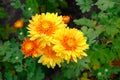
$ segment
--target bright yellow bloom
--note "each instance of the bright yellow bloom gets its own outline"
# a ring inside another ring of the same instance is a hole
[[[31,23],[28,25],[28,29],[30,34],[29,35],[31,40],[34,40],[38,38],[42,38],[40,39],[44,42],[43,43],[47,44],[51,43],[49,42],[52,41],[52,36],[57,29],[66,27],[66,23],[65,25],[64,22],[62,20],[62,16],[58,16],[57,12],[56,14],[52,13],[45,13],[47,14],[43,13],[41,15],[37,14],[31,18],[33,19],[29,21]]]
[[[57,56],[59,56],[64,59],[67,60],[68,64],[70,60],[74,60],[72,61],[77,62],[77,58],[81,58],[80,59],[84,56],[88,56],[87,55],[84,51],[84,50],[88,49],[88,44],[86,44],[86,37],[84,37],[83,33],[80,31],[76,29],[64,28],[65,29],[60,29],[55,32],[54,37],[55,40],[51,42],[56,45],[52,48],[55,50]]]
[[[21,46],[21,51],[25,54],[25,58],[26,57],[30,56],[35,57],[40,55],[40,46],[37,42],[33,40],[25,39],[25,41],[23,42]]]
[[[63,62],[63,59],[55,55],[57,54],[53,51],[52,46],[46,46],[43,50],[43,54],[40,58],[38,62],[38,63],[42,63],[43,65],[47,65],[48,68],[52,67],[53,68],[57,65],[60,67],[61,66],[60,63]]]

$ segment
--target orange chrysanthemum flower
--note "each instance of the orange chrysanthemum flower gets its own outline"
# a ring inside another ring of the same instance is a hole
[[[52,41],[52,36],[57,29],[61,28],[65,28],[66,26],[62,20],[62,16],[58,16],[57,12],[56,14],[52,13],[45,13],[47,14],[42,13],[41,15],[37,14],[31,18],[33,19],[29,21],[31,23],[28,25],[28,29],[30,34],[29,35],[31,40],[34,40],[38,38],[42,38],[43,43],[48,42],[45,44],[49,43],[48,44]]]
[[[16,22],[15,20],[14,27],[15,28],[22,28],[24,24],[23,20],[17,20]]]
[[[60,67],[61,66],[60,63],[63,62],[63,59],[57,56],[56,57],[56,53],[57,52],[53,51],[52,46],[54,45],[50,46],[46,46],[43,50],[43,54],[40,58],[38,62],[44,64],[42,65],[47,65],[48,68],[52,67],[53,68],[57,65]]]
[[[26,40],[22,43],[21,47],[21,51],[25,54],[25,57],[32,56],[32,57],[36,57],[40,55],[41,54],[40,51],[40,46],[37,42],[33,40],[25,39]]]
[[[53,40],[53,44],[54,44],[56,45],[52,48],[55,50],[57,56],[59,56],[66,60],[67,60],[68,64],[70,60],[72,60],[76,62],[77,62],[77,58],[81,58],[80,59],[84,56],[88,56],[87,55],[84,51],[84,50],[88,49],[88,44],[86,42],[86,37],[84,37],[82,32],[76,29],[75,29],[63,28],[65,29],[61,29],[57,30],[55,34],[54,35],[54,39],[56,40]]]

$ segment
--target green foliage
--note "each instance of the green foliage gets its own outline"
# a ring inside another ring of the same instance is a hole
[[[36,0],[25,0],[25,3],[21,3],[20,0],[11,0],[11,4],[14,8],[19,9],[21,9],[23,12],[24,17],[28,18],[28,19],[33,15],[36,13],[38,13],[39,9],[38,6],[39,8],[39,6]]]
[[[7,11],[6,13],[3,7],[0,7],[0,18],[2,19],[8,17]]]
[[[11,4],[13,6],[15,7],[13,8],[20,8],[22,5],[20,1],[21,0],[10,0],[12,1]]]
[[[13,39],[10,41],[3,42],[5,43],[3,45],[1,42],[0,47],[0,63],[2,63],[2,65],[0,65],[1,69],[3,65],[4,66],[4,70],[5,74],[4,75],[6,76],[3,76],[7,79],[5,80],[19,80],[23,78],[26,80],[34,80],[32,79],[37,80],[43,80],[44,78],[44,73],[43,75],[42,70],[40,66],[39,67],[37,63],[34,59],[30,58],[26,59],[26,60],[24,59],[23,54],[20,50],[20,46],[19,43],[18,43]],[[26,73],[28,74],[21,75],[21,73],[24,74],[22,73]],[[17,75],[15,74],[16,72],[17,74]],[[23,61],[25,60],[25,62]]]
[[[18,9],[19,7],[23,12],[24,17],[27,17],[28,19],[32,17],[31,16],[35,15],[36,13],[49,12],[56,12],[60,13],[61,12],[59,8],[58,10],[58,7],[65,8],[67,7],[67,4],[65,0],[25,0],[25,3],[21,3],[20,0],[11,0],[11,4],[13,7]]]
[[[79,73],[85,69],[88,69],[89,68],[88,63],[90,62],[89,59],[88,60],[85,56],[83,59],[78,59],[78,62],[76,63],[72,62],[68,64],[67,63],[62,65],[63,76],[68,79],[74,78],[78,78],[76,77],[80,76],[81,73]]]
[[[4,61],[14,63],[21,62],[23,55],[20,54],[22,54],[20,50],[19,49],[19,44],[17,43],[13,43],[11,42],[10,44],[10,41],[6,41],[5,43],[0,45],[0,56],[1,54],[0,58],[4,58],[1,60]]]
[[[0,80],[2,80],[2,73],[0,71]]]
[[[25,67],[27,71],[27,79],[25,80],[34,80],[32,79],[37,80],[43,80],[44,78],[44,73],[42,73],[42,70],[40,65],[36,64],[37,63],[35,59],[28,58],[28,60],[27,58],[25,64],[26,66]],[[32,65],[32,66],[31,67],[31,65]]]
[[[85,72],[81,75],[83,76],[79,79],[77,80],[89,80],[88,77],[88,73]]]
[[[90,65],[94,66],[93,67],[93,69],[96,65],[99,69],[99,67],[103,67],[102,66],[107,64],[108,66],[111,62],[111,61],[115,59],[117,55],[115,55],[115,53],[110,50],[110,49],[105,47],[104,45],[96,44],[95,45],[94,44],[88,52],[88,56],[90,59],[92,63]],[[93,57],[94,57],[94,58],[93,59]]]
[[[90,69],[95,76],[100,80],[106,80],[110,79],[110,74],[114,73],[117,74],[118,74],[119,70],[117,67],[111,67],[110,65],[113,60],[120,59],[120,51],[119,53],[120,48],[119,45],[120,39],[119,34],[120,36],[120,24],[119,7],[119,1],[105,0],[99,0],[95,3],[91,5],[95,5],[96,5],[100,11],[99,12],[95,11],[91,14],[90,18],[86,18],[84,17],[79,19],[75,19],[74,22],[81,27],[81,32],[82,30],[88,40],[89,46],[90,44],[90,48],[87,52],[88,54],[88,58],[89,58],[91,63],[89,65]],[[105,72],[106,67],[108,70],[108,72]],[[79,9],[83,11],[83,9],[81,8]],[[81,4],[78,5],[81,7]],[[78,0],[81,1],[82,3],[82,0]],[[77,5],[79,4],[77,3],[76,3]],[[93,6],[89,6],[91,7]],[[106,66],[107,64],[107,68]]]
[[[118,45],[120,45],[119,41],[120,43],[120,38],[118,34],[115,39],[114,38],[113,42],[111,46],[113,46],[111,48],[114,52],[115,54],[116,52],[116,56],[119,60],[120,56],[120,46]]]
[[[85,34],[87,37],[88,38],[88,42],[90,45],[96,42],[97,42],[96,39],[104,30],[105,29],[101,27],[97,27],[93,29],[94,28],[88,28],[85,26],[84,25],[81,29]]]
[[[57,12],[61,14],[61,9],[64,8],[68,8],[66,0],[26,0],[23,2],[19,0],[11,0],[11,4],[14,8],[23,10],[22,11],[22,18],[25,22],[25,26],[20,29],[16,29],[9,25],[9,22],[8,24],[4,24],[0,23],[0,80],[45,80],[46,77],[50,77],[54,80],[89,80],[90,75],[96,76],[95,77],[99,80],[110,80],[110,75],[113,74],[119,74],[120,70],[116,65],[111,65],[112,61],[115,60],[119,60],[120,58],[120,14],[120,4],[120,0],[97,0],[96,2],[92,0],[74,0],[76,1],[76,5],[78,5],[80,10],[82,11],[82,16],[85,16],[78,19],[74,19],[73,21],[76,25],[80,26],[80,29],[84,34],[87,38],[87,43],[89,44],[89,48],[90,49],[85,52],[89,55],[88,56],[83,58],[84,59],[78,59],[78,63],[70,62],[69,64],[65,63],[62,64],[61,68],[56,67],[54,70],[52,69],[48,69],[40,64],[37,63],[38,60],[35,58],[24,58],[23,54],[20,50],[22,41],[23,41],[26,36],[28,35],[26,27],[25,27],[28,23],[30,18],[37,13],[53,12]],[[3,7],[0,7],[0,19],[4,19],[9,17],[7,13]],[[94,11],[92,9],[94,6],[98,9]],[[89,18],[85,17],[87,15],[85,14],[90,14]],[[56,73],[51,72],[55,71],[56,69]]]
[[[92,23],[95,21],[85,18],[80,18],[82,19],[77,19],[73,21],[78,25],[91,27],[95,27],[96,26]]]
[[[45,76],[43,73],[41,68],[39,66],[36,70],[35,68],[34,74],[31,80],[43,80]],[[28,80],[30,80],[29,78]]]
[[[96,3],[96,4],[100,10],[101,9],[103,11],[108,10],[106,9],[110,9],[114,7],[115,2],[114,2],[110,0],[98,0]]]
[[[54,80],[67,80],[76,79],[80,76],[82,71],[84,71],[84,69],[89,69],[88,63],[89,64],[90,63],[89,59],[86,57],[82,58],[84,59],[78,59],[77,63],[71,62],[69,64],[65,63],[63,63],[61,68],[62,72],[62,73],[59,74],[54,77]]]
[[[77,3],[76,4],[80,6],[80,10],[84,13],[90,11],[92,4],[92,0],[76,0]]]
[[[58,7],[64,8],[67,7],[67,4],[65,0],[38,0],[38,1],[41,5],[41,9],[40,7],[41,11],[39,12],[56,12],[60,13],[61,12],[59,8],[58,10]]]
[[[106,80],[110,79],[110,75],[114,73],[114,74],[118,74],[118,73],[120,70],[120,69],[118,69],[114,67],[111,68],[110,66],[106,66],[103,68],[99,68],[99,69],[95,71],[95,75],[99,80],[103,79],[101,80]]]
[[[0,24],[0,39],[5,40],[9,39],[10,34],[14,34],[16,32],[15,28],[12,27],[8,25],[4,26],[5,25]]]

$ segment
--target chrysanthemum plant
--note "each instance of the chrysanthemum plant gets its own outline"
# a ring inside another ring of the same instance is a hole
[[[115,78],[119,80],[119,77],[115,77],[120,71],[120,51],[119,53],[120,47],[120,36],[119,38],[120,32],[120,14],[119,16],[120,10],[120,4],[119,0],[92,0],[76,0],[76,5],[80,6],[80,10],[82,11],[82,18],[74,20],[74,23],[79,26],[80,26],[80,30],[73,28],[68,27],[75,27],[67,25],[68,20],[60,15],[61,11],[57,7],[66,8],[66,0],[25,0],[22,4],[20,0],[11,0],[11,5],[18,9],[22,9],[23,16],[22,20],[26,23],[22,26],[18,24],[20,27],[16,29],[5,27],[7,28],[0,28],[1,31],[0,34],[2,34],[2,40],[0,35],[0,79],[3,80],[44,80],[48,77],[54,80],[71,80],[75,79],[80,80],[88,80],[92,78],[100,80],[111,80]],[[3,39],[8,39],[8,35],[5,35],[6,31],[9,34],[12,30],[14,34],[17,30],[17,32],[13,38],[7,41],[2,42]],[[86,13],[87,14],[91,15],[86,17]],[[39,12],[41,14],[35,14]],[[25,24],[28,23],[28,25]]]
[[[65,22],[63,21],[63,17],[58,15],[57,13],[51,13],[47,12],[47,13],[36,14],[35,16],[32,16],[32,18],[29,22],[27,29],[28,29],[28,38],[24,40],[21,46],[21,50],[24,54],[26,58],[27,57],[32,56],[33,58],[35,57],[39,57],[38,63],[41,63],[49,68],[55,68],[55,66],[57,66],[61,67],[61,64],[65,62],[67,62],[69,64],[70,62],[74,62],[77,63],[78,61],[78,59],[82,59],[84,56],[88,56],[87,55],[85,52],[85,50],[89,48],[89,45],[85,42],[87,42],[87,39],[81,31],[74,28],[69,28]]]
[[[83,16],[83,17],[79,19],[75,19],[74,21],[77,25],[81,26],[81,29],[86,36],[87,36],[89,45],[89,50],[87,51],[88,55],[88,59],[89,57],[91,64],[90,62],[89,68],[90,66],[90,71],[92,71],[92,74],[98,79],[102,80],[106,80],[114,78],[116,76],[112,77],[110,76],[113,74],[118,74],[119,70],[120,71],[119,67],[120,65],[118,62],[120,58],[120,51],[119,53],[120,46],[117,45],[119,45],[120,37],[119,38],[120,32],[120,14],[119,16],[120,11],[119,7],[120,3],[119,0],[113,1],[115,0],[97,0],[96,2],[93,0],[85,0],[87,1],[81,0],[76,0],[76,3],[79,7],[80,5],[80,10],[84,13],[88,12],[91,16],[87,17]],[[98,9],[96,10],[91,10],[93,9]],[[94,7],[97,6],[98,8]],[[90,12],[91,11],[93,12]]]

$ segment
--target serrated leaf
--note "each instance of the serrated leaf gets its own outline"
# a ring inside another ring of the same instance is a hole
[[[109,64],[111,60],[113,60],[116,55],[114,54],[116,53],[112,53],[109,48],[107,48],[103,45],[96,44],[95,46],[94,44],[90,50],[88,50],[89,55],[88,53],[88,56],[92,62],[91,64],[93,65],[100,64],[101,66],[104,65]]]
[[[101,9],[103,11],[107,10],[108,9],[113,7],[115,3],[109,0],[98,0],[96,3],[96,4],[100,10]]]
[[[92,5],[92,0],[76,0],[77,3],[76,3],[79,7],[80,5],[80,10],[84,13],[89,11]]]
[[[86,37],[87,35],[88,40],[88,44],[90,44],[90,45],[96,41],[94,40],[96,37],[95,31],[92,29],[88,29],[88,28],[84,26],[84,27],[81,28],[81,29],[85,35]]]
[[[93,44],[94,43],[96,38],[104,31],[104,29],[99,27],[100,28],[94,28],[96,29],[89,28],[85,26],[84,25],[81,29],[82,31],[85,35],[86,37],[87,35],[89,45]]]
[[[27,80],[33,80],[31,78],[33,77],[35,73],[34,73],[36,69],[36,64],[34,60],[35,59],[29,58],[28,57],[25,61],[27,72]],[[31,65],[32,65],[32,66],[31,67]]]
[[[88,66],[89,61],[90,63],[89,59],[85,58],[81,59],[79,59],[77,63],[73,62],[71,62],[68,64],[64,64],[62,67],[62,69],[64,77],[68,78],[69,79],[74,78],[79,76],[81,71],[82,71],[86,68],[90,68]]]
[[[40,69],[40,65],[35,71],[34,73],[35,73],[31,80],[43,80],[45,76],[43,73],[41,67]]]
[[[22,72],[23,71],[23,67],[22,64],[18,64],[14,66],[17,72]]]
[[[85,18],[80,18],[82,19],[77,19],[73,21],[78,25],[91,27],[95,27],[93,23],[93,20],[92,20]]]
[[[4,58],[3,57],[3,61],[8,61],[9,63],[9,59],[12,55],[12,52],[8,50],[8,52],[6,52],[6,54]]]
[[[6,80],[13,80],[12,77],[12,73],[8,72],[5,72],[5,76]]]
[[[105,30],[107,34],[112,36],[113,38],[114,36],[114,35],[118,33],[120,31],[117,29],[118,28],[113,25],[105,25],[104,28],[105,26]]]
[[[11,42],[8,41],[4,42],[4,44],[0,44],[0,55],[3,55],[1,56],[5,55],[5,53],[10,47],[9,48],[10,44],[10,43]]]

